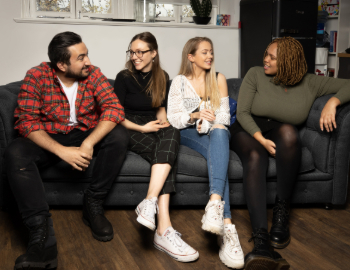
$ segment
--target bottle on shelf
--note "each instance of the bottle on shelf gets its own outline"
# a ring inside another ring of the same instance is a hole
[[[328,12],[324,11],[320,5],[318,8],[318,13],[317,28],[316,47],[323,47],[327,41],[325,34],[325,23],[327,22],[328,16]]]

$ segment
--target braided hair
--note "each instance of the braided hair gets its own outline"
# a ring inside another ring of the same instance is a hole
[[[283,37],[274,39],[268,46],[264,54],[264,60],[267,55],[267,51],[270,45],[274,43],[278,43],[277,50],[277,73],[271,81],[277,85],[283,85],[287,86],[290,85],[294,85],[301,81],[307,71],[307,64],[305,59],[304,52],[303,48],[300,42],[295,39],[291,37]]]

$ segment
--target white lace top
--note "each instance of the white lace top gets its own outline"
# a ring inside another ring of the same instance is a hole
[[[187,123],[190,119],[190,114],[198,108],[199,108],[199,111],[205,108],[210,108],[210,101],[201,103],[201,99],[185,76],[181,75],[177,75],[172,81],[169,93],[168,100],[168,105],[167,116],[169,121],[172,126],[179,129],[183,129],[195,124],[193,123]],[[221,98],[220,105],[219,109],[214,112],[216,117],[215,121],[208,121],[203,119],[200,133],[208,133],[211,127],[216,124],[221,124],[229,126],[230,122],[230,118],[229,97]],[[200,119],[196,121],[197,126],[200,120]]]

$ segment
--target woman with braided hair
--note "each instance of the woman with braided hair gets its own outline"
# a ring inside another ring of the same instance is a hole
[[[276,38],[267,48],[264,55],[264,67],[254,67],[249,70],[244,79],[239,92],[236,123],[230,127],[231,137],[230,148],[238,154],[243,166],[243,184],[253,231],[254,249],[245,256],[245,269],[289,269],[289,265],[273,248],[285,248],[291,241],[288,224],[289,214],[289,205],[299,170],[301,157],[301,143],[298,132],[298,126],[306,121],[312,105],[317,97],[329,94],[336,94],[328,100],[322,111],[320,119],[320,127],[322,131],[332,132],[336,127],[335,116],[337,106],[350,101],[350,80],[344,80],[307,74],[307,67],[302,46],[298,41],[290,37]],[[266,179],[269,154],[276,159],[277,181],[277,189],[271,230],[268,234],[266,202]]]

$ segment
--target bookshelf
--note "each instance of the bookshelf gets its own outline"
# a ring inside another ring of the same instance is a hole
[[[350,47],[350,0],[339,0],[339,15],[335,16],[329,16],[327,21],[325,25],[325,29],[329,35],[331,31],[338,31],[337,35],[337,39],[336,52],[328,54],[328,68],[334,68],[334,75],[336,78],[338,74],[339,64],[339,58],[338,53],[343,53],[346,49]]]

